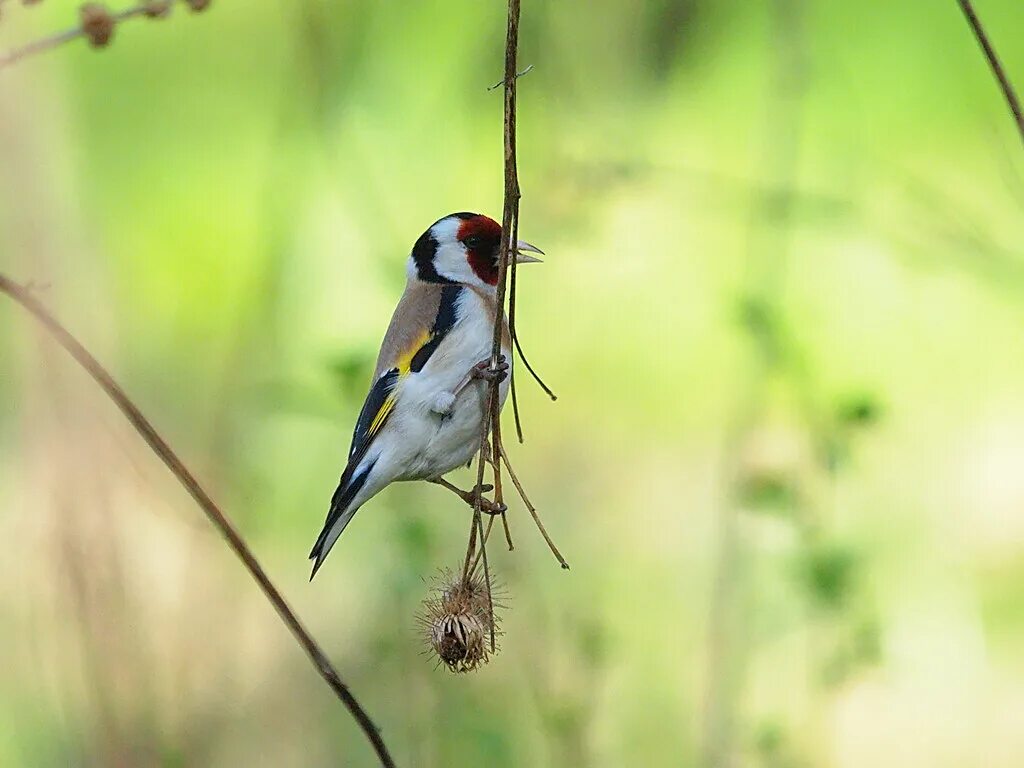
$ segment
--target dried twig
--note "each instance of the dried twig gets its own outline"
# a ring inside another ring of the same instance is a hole
[[[520,7],[520,0],[509,0],[508,7],[504,83],[504,197],[496,295],[496,308],[489,368],[496,373],[502,353],[502,343],[506,334],[515,343],[514,326],[511,319],[506,324],[504,311],[509,282],[508,276],[511,263],[513,293],[510,297],[510,317],[514,319],[514,245],[517,241],[520,192],[516,154],[516,81],[521,74],[516,69]],[[484,532],[482,521],[484,504],[504,508],[501,476],[502,464],[509,469],[513,481],[549,546],[563,567],[568,567],[548,536],[511,468],[501,440],[499,379],[496,375],[491,380],[481,429],[471,529],[462,571],[462,583],[467,585],[473,577],[478,565],[483,564],[485,583],[489,586],[491,582],[486,551],[486,545],[493,522],[493,516]],[[494,482],[494,501],[488,503],[483,497],[485,467],[488,462],[492,466]],[[513,545],[505,514],[501,512],[508,547],[512,549]],[[495,646],[495,623],[492,610],[489,630],[492,651]],[[513,394],[517,432],[522,440],[517,404]]]
[[[1019,98],[976,13],[970,0],[957,0],[959,5],[981,48],[1003,93],[1014,119],[1022,140],[1024,140],[1024,111]]]
[[[135,429],[197,503],[259,586],[280,617],[307,655],[319,674],[350,712],[372,745],[382,766],[392,768],[394,763],[383,741],[378,729],[347,687],[326,655],[271,581],[236,528],[138,408],[91,353],[34,298],[29,290],[0,274],[0,290],[26,309],[95,381],[120,410]]]
[[[496,293],[496,313],[491,352],[491,368],[496,370],[501,354],[503,338],[506,331],[518,350],[519,347],[511,320],[514,316],[514,304],[509,305],[510,319],[507,331],[504,314],[510,263],[514,280],[515,268],[511,254],[518,235],[519,205],[521,194],[518,177],[516,150],[516,81],[521,74],[516,69],[520,7],[520,0],[509,0],[504,81],[504,199],[499,259],[499,277]],[[474,517],[463,572],[466,579],[480,558],[475,558],[477,532],[481,533],[481,547],[484,543],[480,514],[483,504],[481,493],[484,477],[485,464],[488,451],[494,472],[495,502],[501,504],[501,464],[508,469],[518,492],[528,508],[545,540],[563,568],[569,568],[546,532],[535,509],[526,496],[521,485],[513,472],[501,440],[500,419],[499,380],[491,381],[485,418],[481,430],[475,494]],[[511,538],[506,525],[506,536],[511,548]],[[528,370],[533,372],[524,356]],[[486,554],[481,557],[486,565]]]
[[[536,509],[527,496],[523,487],[520,482],[509,461],[506,453],[502,450],[501,458],[520,496],[534,520],[542,536],[562,568],[568,570],[570,567],[561,554],[547,532],[542,522]]]
[[[516,260],[512,259],[510,266],[511,272],[509,290],[509,332],[515,348],[520,358],[533,378],[546,394],[554,401],[558,398],[534,370],[523,352],[518,336],[516,324],[516,307],[517,267]],[[518,441],[523,444],[524,439],[518,404],[514,363],[510,368],[510,386],[515,424]]]
[[[39,39],[0,55],[0,69],[10,66],[26,58],[55,48],[80,38],[86,38],[93,47],[99,48],[108,45],[112,37],[114,29],[123,22],[137,17],[162,18],[168,15],[174,0],[144,0],[137,5],[116,13],[107,10],[105,6],[95,3],[87,3],[79,9],[80,23],[73,28]],[[184,0],[193,11],[201,11],[209,7],[210,0]]]

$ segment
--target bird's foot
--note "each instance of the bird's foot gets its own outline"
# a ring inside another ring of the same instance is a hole
[[[507,510],[507,506],[503,503],[498,503],[486,498],[482,494],[485,492],[493,490],[493,486],[486,484],[480,487],[480,511],[489,515],[499,515],[504,514]],[[476,508],[476,494],[472,491],[468,491],[464,500],[472,507]]]
[[[501,382],[508,376],[509,365],[504,355],[499,355],[496,366],[492,368],[489,359],[478,363],[470,370],[470,378],[482,380],[489,382]]]
[[[507,505],[495,502],[484,497],[483,494],[493,490],[493,486],[489,484],[479,486],[480,506],[481,512],[491,515],[499,515],[507,512]],[[477,495],[476,490],[463,491],[442,478],[438,478],[431,481],[447,488],[458,495],[466,503],[471,507],[476,508]]]
[[[492,484],[485,484],[479,487],[480,495],[480,506],[481,512],[491,515],[500,515],[507,511],[507,506],[502,503],[497,503],[484,497],[483,494],[493,490]],[[470,506],[475,508],[476,504],[476,494],[475,490],[461,492],[463,500]]]

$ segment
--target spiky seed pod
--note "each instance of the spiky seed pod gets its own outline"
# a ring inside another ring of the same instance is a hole
[[[112,38],[116,22],[113,16],[105,6],[97,3],[88,3],[80,6],[79,13],[82,32],[89,41],[90,45],[95,48],[101,48],[107,46]]]
[[[206,10],[211,4],[212,0],[185,0],[193,12],[200,12]]]
[[[490,639],[493,600],[484,577],[478,574],[463,580],[461,574],[453,575],[451,571],[445,571],[438,578],[432,595],[424,601],[424,609],[419,618],[424,632],[429,651],[454,672],[462,673],[472,671],[488,662],[491,654]]]
[[[463,672],[474,669],[488,660],[486,633],[487,629],[476,615],[457,613],[443,616],[432,626],[431,644],[438,656],[452,671]]]

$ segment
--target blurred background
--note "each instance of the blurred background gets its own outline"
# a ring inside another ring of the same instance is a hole
[[[312,585],[306,558],[338,478],[381,336],[404,282],[404,261],[415,238],[440,215],[466,209],[501,216],[501,93],[486,89],[501,78],[506,4],[463,0],[400,3],[254,0],[125,24],[103,53],[78,42],[0,71],[0,271],[26,283],[96,353],[228,511],[406,766],[994,766],[1024,765],[1024,154],[1003,100],[954,1],[833,3],[775,0],[523,3],[519,116],[522,236],[547,251],[546,264],[519,272],[519,329],[530,360],[560,397],[552,404],[521,370],[518,383],[527,443],[512,446],[516,467],[573,570],[560,571],[521,505],[511,504],[514,553],[492,545],[489,559],[507,593],[500,653],[477,674],[454,676],[427,658],[414,617],[438,568],[457,566],[465,552],[468,509],[445,491],[422,483],[389,488],[361,511]],[[6,298],[0,308],[0,758],[2,766],[373,766],[371,749],[195,505],[86,376]],[[0,50],[76,24],[76,4],[52,0],[32,8],[4,3]],[[1024,84],[1024,5],[1017,0],[977,0],[977,8],[1011,74]]]

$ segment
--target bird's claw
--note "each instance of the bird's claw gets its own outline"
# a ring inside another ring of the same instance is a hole
[[[490,360],[485,360],[478,363],[471,369],[471,378],[482,380],[489,382],[501,382],[508,376],[509,365],[504,355],[499,355],[496,366],[492,368]]]
[[[482,494],[493,490],[493,485],[489,484],[485,484],[479,487],[480,497],[480,508],[481,512],[491,515],[499,515],[507,512],[507,506],[503,503],[498,503],[485,498]],[[475,490],[471,490],[463,492],[463,498],[466,503],[472,507],[476,508],[477,495]]]
[[[490,515],[499,515],[504,514],[507,510],[507,506],[503,503],[497,503],[485,498],[481,498],[481,512]]]

